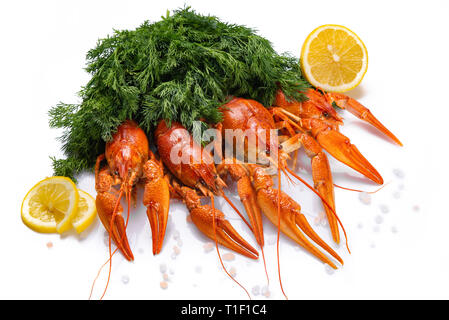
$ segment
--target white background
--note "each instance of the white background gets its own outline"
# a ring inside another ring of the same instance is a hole
[[[369,50],[369,69],[361,85],[349,94],[369,107],[378,118],[401,139],[405,146],[401,148],[388,141],[366,125],[346,114],[346,124],[342,130],[382,174],[388,186],[371,196],[371,205],[361,203],[358,193],[336,189],[337,210],[347,229],[352,255],[342,246],[336,249],[346,264],[334,273],[285,237],[281,237],[281,268],[284,287],[290,299],[348,299],[449,298],[449,238],[447,229],[449,225],[447,175],[448,47],[447,41],[449,2],[445,1],[282,1],[229,1],[186,1],[200,13],[216,15],[225,21],[252,26],[270,40],[279,52],[288,51],[298,57],[304,39],[316,26],[333,23],[347,26],[360,36]],[[0,171],[1,182],[0,247],[0,298],[87,299],[95,275],[108,256],[103,227],[98,221],[81,236],[71,233],[62,236],[38,234],[25,227],[20,218],[20,205],[27,191],[40,180],[52,174],[50,156],[61,156],[59,142],[55,139],[62,132],[48,128],[48,109],[60,101],[78,103],[76,93],[90,78],[83,70],[86,52],[114,29],[134,29],[147,19],[157,21],[167,10],[183,6],[183,1],[15,1],[0,4],[0,103],[2,113]],[[106,298],[125,299],[246,299],[245,293],[230,280],[221,269],[215,251],[205,253],[203,247],[208,240],[186,221],[186,210],[181,204],[173,202],[163,253],[155,257],[151,254],[151,236],[143,205],[132,211],[128,233],[136,260],[131,264],[118,255],[114,257],[111,282]],[[227,268],[234,267],[239,281],[251,292],[254,287],[267,285],[262,263],[237,256],[234,261],[226,262]],[[328,228],[315,225],[314,219],[323,208],[312,193],[298,186],[286,189],[302,206],[312,224],[323,238],[331,244]],[[270,278],[270,299],[282,299],[277,277],[275,240],[275,229],[265,220],[266,245],[265,250]],[[374,191],[376,186],[351,170],[331,159],[336,184]],[[255,246],[255,241],[227,205],[223,209],[239,232]],[[81,176],[79,186],[95,196],[94,181],[91,173]],[[161,265],[165,265],[169,278],[167,290],[161,289]],[[93,298],[100,296],[105,283],[105,271],[97,283]],[[302,156],[305,168],[301,174],[310,181],[308,159]],[[174,246],[179,246],[180,254],[173,257]],[[255,299],[268,299],[264,296],[252,294]],[[382,213],[381,206],[388,207],[388,213]]]

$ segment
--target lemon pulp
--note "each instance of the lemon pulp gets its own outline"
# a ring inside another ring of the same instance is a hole
[[[26,195],[22,204],[21,214],[23,222],[32,229],[38,232],[56,232],[61,233],[71,228],[71,221],[77,210],[79,197],[77,189],[74,183],[69,178],[63,177],[51,177],[38,182]]]
[[[368,54],[365,46],[359,37],[353,32],[345,27],[337,25],[325,25],[317,28],[309,34],[302,48],[301,55],[301,68],[307,80],[314,86],[330,92],[345,92],[357,86],[362,80],[367,70],[368,60]]]
[[[78,189],[79,195],[78,209],[76,213],[71,222],[77,233],[83,232],[94,220],[97,214],[95,204],[95,200],[86,192],[82,190]]]

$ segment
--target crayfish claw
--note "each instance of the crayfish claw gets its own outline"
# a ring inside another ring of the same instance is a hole
[[[146,180],[144,192],[143,203],[147,208],[146,212],[149,220],[152,232],[153,250],[154,255],[158,254],[162,249],[163,242],[165,235],[169,213],[170,191],[169,184],[166,178],[165,178],[162,166],[154,158],[154,156],[151,152],[151,159],[146,162],[143,169]]]
[[[341,162],[347,165],[365,176],[371,180],[379,184],[383,184],[383,178],[375,168],[371,164],[360,152],[355,145],[351,144],[349,139],[338,131],[330,130],[325,130],[320,132],[315,136],[319,144],[334,157]]]
[[[209,205],[201,205],[200,197],[197,194],[193,189],[186,187],[181,187],[176,183],[172,184],[176,191],[181,197],[189,210],[192,221],[201,232],[211,239],[224,246],[238,253],[253,259],[258,259],[258,252],[249,243],[245,241],[225,218],[223,213],[219,210]],[[212,195],[210,199],[214,199]]]
[[[316,233],[312,228],[303,214],[300,213],[295,215],[295,221],[297,226],[311,239],[325,250],[343,265],[344,263],[341,257],[323,240]]]
[[[258,254],[257,250],[253,248],[250,244],[243,239],[240,235],[232,226],[229,221],[221,217],[217,218],[217,241],[228,248],[237,252],[247,257],[254,259],[258,259]]]
[[[364,106],[354,99],[350,97],[340,93],[326,93],[326,95],[332,103],[336,103],[339,108],[345,109],[361,120],[365,121],[373,126],[392,140],[400,146],[404,146],[403,145],[400,140],[390,131],[373,115],[369,109]]]
[[[245,241],[225,218],[223,212],[208,205],[194,207],[190,212],[192,221],[203,234],[220,244],[238,253],[253,259],[258,259],[258,252],[249,243]]]
[[[313,241],[320,246],[340,262],[343,263],[342,259],[315,233],[305,218],[301,213],[301,206],[285,193],[272,188],[273,182],[270,176],[266,173],[262,167],[249,167],[253,177],[254,184],[257,194],[257,202],[265,215],[274,225],[279,227],[282,232],[317,258],[335,269],[338,267],[322,252],[309,241],[303,232]]]
[[[124,220],[122,216],[123,208],[117,199],[114,195],[110,193],[105,192],[97,194],[96,201],[96,206],[99,218],[112,239],[127,260],[131,261],[135,260],[129,244],[126,234],[126,229]]]

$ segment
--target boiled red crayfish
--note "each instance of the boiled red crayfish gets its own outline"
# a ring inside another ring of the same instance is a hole
[[[108,233],[128,261],[134,259],[126,234],[126,226],[122,215],[123,209],[120,201],[124,193],[128,203],[128,218],[132,197],[135,202],[135,188],[138,181],[142,181],[144,185],[144,192],[143,203],[146,207],[149,221],[152,229],[153,249],[153,254],[157,254],[161,251],[168,219],[170,195],[168,183],[164,177],[162,165],[156,159],[154,155],[149,149],[148,139],[143,130],[133,121],[126,121],[118,127],[111,141],[106,144],[105,153],[96,158],[95,177],[97,194],[96,205],[99,217]],[[102,168],[101,163],[105,158],[108,165]],[[118,190],[112,187],[120,185]]]
[[[209,197],[213,200],[214,195],[224,196],[223,189],[227,184],[220,178],[210,153],[206,151],[194,141],[187,130],[180,124],[174,121],[169,128],[165,121],[161,121],[155,132],[156,143],[161,159],[167,168],[184,186],[175,183],[175,191],[185,202],[190,212],[192,220],[199,230],[212,239],[229,248],[250,258],[258,259],[258,252],[242,238],[235,230],[220,211],[209,205],[201,205],[195,190],[199,190],[202,195]],[[240,191],[245,194],[243,202],[249,213],[254,212],[252,208],[254,204],[245,200],[251,197],[253,192],[251,188],[245,190],[241,187]],[[183,157],[186,161],[175,161],[173,148],[177,148],[175,152]],[[254,228],[258,227],[253,224],[252,228],[259,236],[263,231]],[[250,217],[251,221],[261,219],[258,217]]]
[[[266,168],[267,163],[245,163],[251,152],[275,165],[279,177],[282,172],[302,181],[319,196],[323,203],[334,241],[340,242],[339,220],[335,210],[334,187],[330,165],[324,149],[337,159],[379,184],[383,183],[383,178],[339,130],[342,119],[333,107],[345,109],[374,126],[398,144],[403,144],[371,114],[369,110],[356,101],[342,94],[326,93],[311,89],[306,94],[308,98],[306,102],[288,101],[282,91],[278,91],[274,105],[267,108],[255,100],[234,98],[219,108],[223,116],[222,122],[214,126],[218,129],[219,143],[214,146],[214,155],[193,140],[189,132],[179,123],[173,121],[169,126],[165,120],[160,121],[154,133],[156,146],[160,160],[149,150],[148,140],[145,134],[134,121],[128,120],[119,126],[111,141],[106,144],[105,153],[97,158],[95,172],[97,196],[96,203],[101,221],[126,259],[134,260],[126,235],[126,225],[120,200],[124,193],[128,203],[128,219],[131,201],[135,202],[135,187],[140,180],[145,186],[143,203],[146,207],[152,231],[153,245],[153,255],[161,251],[167,222],[170,196],[182,199],[189,211],[193,222],[204,234],[216,242],[252,259],[258,259],[258,253],[232,226],[221,211],[214,207],[214,196],[223,196],[239,214],[251,230],[263,253],[264,239],[261,212],[281,231],[317,258],[335,268],[335,263],[314,245],[312,241],[343,265],[341,257],[317,235],[301,212],[301,206],[281,190],[280,181],[277,190]],[[304,148],[311,161],[314,186],[311,186],[288,167],[287,162],[293,152],[295,161],[299,147]],[[223,155],[222,146],[236,144],[234,139],[226,139],[226,130],[239,130],[257,136],[256,140],[242,139],[242,154]],[[226,174],[237,182],[237,190],[248,217],[249,223],[224,194],[225,182],[223,178]],[[271,130],[280,130],[284,135],[272,140]],[[201,196],[210,197],[211,204],[202,205],[200,200]],[[217,154],[222,162],[216,166],[213,158]],[[185,160],[176,162],[174,155],[180,155]],[[100,166],[105,159],[108,166]]]

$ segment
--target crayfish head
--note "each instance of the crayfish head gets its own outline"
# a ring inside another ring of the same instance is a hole
[[[112,140],[106,144],[106,150],[105,154],[110,170],[116,174],[124,182],[130,181],[132,176],[139,177],[142,175],[143,166],[148,158],[149,149],[146,135],[143,131],[134,121],[128,120],[121,124],[114,135]]]
[[[115,173],[120,179],[122,182],[122,184],[133,183],[134,177],[140,177],[143,172],[143,165],[145,160],[139,152],[128,145],[123,145],[120,149],[113,153],[109,154],[108,161],[111,171]],[[127,187],[132,187],[132,184]]]
[[[272,104],[275,106],[280,107],[295,115],[298,115],[299,113],[301,102],[299,102],[295,100],[288,99],[285,95],[282,90],[279,89],[276,94],[274,103]]]

